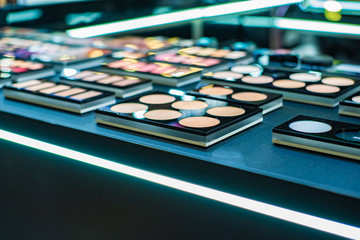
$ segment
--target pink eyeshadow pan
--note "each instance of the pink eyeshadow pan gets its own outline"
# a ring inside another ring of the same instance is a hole
[[[30,86],[41,83],[41,81],[39,80],[31,80],[29,81],[18,83],[13,84],[12,86],[18,88],[22,88]]]
[[[127,79],[125,80],[124,80],[112,83],[112,85],[118,86],[122,86],[121,87],[130,85],[141,82],[141,80],[139,79]]]
[[[95,91],[88,91],[86,92],[70,96],[72,97],[70,98],[81,100],[97,96],[102,94],[101,92]]]
[[[60,91],[66,90],[72,87],[68,86],[69,85],[56,85],[58,86],[51,87],[46,89],[40,90],[41,93],[50,94]]]
[[[73,88],[71,89],[55,93],[55,95],[65,97],[73,95],[86,91],[85,89],[79,88]]]
[[[360,103],[360,96],[356,96],[352,98],[352,101],[359,103]]]
[[[88,81],[91,82],[96,81],[107,77],[110,75],[103,73],[98,74],[92,75],[81,79],[84,81]]]
[[[96,81],[99,83],[106,84],[108,84],[119,81],[124,80],[125,78],[121,76],[112,76]]]
[[[46,82],[36,85],[28,87],[25,89],[32,91],[36,91],[47,88],[55,86],[55,83],[51,82]]]
[[[34,63],[28,67],[30,70],[38,70],[43,68],[45,66],[43,64],[39,63]]]
[[[92,71],[85,71],[78,73],[71,77],[78,79],[80,79],[94,74],[94,72]]]

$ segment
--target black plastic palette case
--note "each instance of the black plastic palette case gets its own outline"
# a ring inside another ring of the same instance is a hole
[[[157,84],[178,87],[200,81],[201,76],[202,68],[191,67],[183,66],[177,66],[172,64],[155,62],[148,61],[144,62],[133,59],[110,59],[101,67],[101,71],[102,71],[114,74],[122,74],[152,80],[152,82]]]
[[[234,51],[227,49],[220,49],[207,47],[191,46],[193,47],[183,48],[178,50],[178,53],[182,54],[195,55],[195,56],[208,57],[220,59],[238,63],[245,62],[243,63],[249,62],[250,59],[252,62],[252,55],[245,51]]]
[[[96,121],[99,123],[139,132],[200,146],[207,147],[261,122],[263,118],[261,109],[202,97],[198,97],[187,95],[176,95],[168,93],[158,92],[151,93],[96,110]]]
[[[264,114],[268,113],[282,107],[283,105],[282,95],[278,94],[270,93],[255,91],[250,91],[246,89],[226,86],[217,84],[199,84],[196,89],[188,91],[188,94],[192,95],[201,96],[227,101],[239,104],[243,104],[251,106],[258,107],[262,109]]]
[[[330,75],[317,72],[309,72],[289,69],[283,70],[276,68],[264,68],[256,64],[254,65],[237,65],[231,68],[231,71],[227,71],[204,74],[202,80],[207,82],[223,84],[231,86],[245,88],[251,90],[264,91],[273,93],[282,94],[284,99],[287,100],[329,107],[334,107],[338,105],[341,100],[351,95],[360,90],[360,82],[359,78],[347,78]]]
[[[353,159],[360,160],[360,125],[312,117],[300,115],[278,126],[273,129],[273,135],[272,139],[273,143],[278,144],[324,153]]]
[[[210,72],[208,71],[213,71],[224,70],[228,68],[228,62],[215,58],[205,57],[195,56],[183,54],[178,54],[174,52],[163,52],[165,53],[160,53],[149,57],[149,60],[159,62],[164,62],[172,64],[188,66],[197,67],[203,68],[203,73]]]
[[[357,92],[357,93],[341,101],[339,105],[339,114],[344,115],[346,115],[356,117],[360,117],[360,92]]]
[[[72,73],[68,70],[62,72],[67,74],[67,76],[63,76],[60,81],[67,84],[96,89],[113,92],[120,98],[124,98],[132,96],[152,90],[153,86],[151,81],[147,79],[143,79],[131,76],[122,75],[105,73],[90,69],[82,71],[77,71],[73,69]]]
[[[100,91],[91,89],[76,87],[59,83],[57,83],[45,80],[32,80],[13,84],[12,85],[3,87],[3,93],[5,97],[12,99],[40,105],[59,109],[82,114],[96,109],[100,107],[115,103],[115,97],[114,93]]]
[[[5,73],[6,72],[10,74],[11,76],[11,80],[18,82],[26,81],[28,80],[49,77],[55,75],[55,69],[52,67],[42,63],[22,60],[10,58],[1,58],[0,61],[0,65],[1,71]]]

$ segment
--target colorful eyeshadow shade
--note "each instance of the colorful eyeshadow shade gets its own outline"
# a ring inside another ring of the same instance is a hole
[[[55,93],[55,95],[65,97],[77,94],[83,92],[87,91],[86,90],[81,88],[71,88],[71,89]]]
[[[350,86],[354,84],[355,82],[354,80],[346,78],[336,77],[330,77],[322,79],[322,83],[330,85],[339,86]]]
[[[265,84],[273,82],[274,79],[272,77],[268,76],[262,76],[256,77],[250,76],[246,76],[241,79],[244,82],[252,84]]]
[[[171,106],[174,108],[182,110],[193,110],[202,109],[208,107],[208,104],[202,101],[194,100],[196,101],[180,101],[174,102]]]
[[[307,82],[316,82],[320,80],[322,78],[318,76],[313,74],[307,73],[294,73],[292,74],[288,77],[292,80]]]
[[[231,71],[238,73],[247,74],[251,73],[263,71],[262,70],[260,67],[251,65],[240,65],[242,66],[238,65],[240,66],[235,66],[231,68]]]
[[[36,91],[47,88],[55,86],[55,83],[51,82],[45,82],[37,85],[33,85],[26,88],[28,90],[32,91]]]
[[[93,97],[103,94],[101,92],[95,91],[88,91],[83,93],[82,93],[71,96],[71,98],[79,100],[87,99]]]
[[[219,124],[220,122],[218,119],[210,117],[189,117],[187,118],[181,119],[179,122],[182,126],[194,128],[207,128],[215,126]]]
[[[213,73],[213,77],[217,78],[230,80],[234,79],[238,79],[244,76],[242,75],[244,74],[238,73],[237,73],[229,71],[219,71],[221,72],[217,72]]]
[[[236,93],[231,96],[234,99],[242,101],[248,101],[253,102],[258,101],[262,101],[268,98],[266,94],[254,92],[238,92],[240,93]]]
[[[303,82],[295,81],[293,80],[284,79],[280,80],[277,80],[273,82],[273,85],[277,87],[282,88],[292,89],[305,87],[306,84]]]
[[[352,98],[352,101],[359,103],[360,103],[360,96],[356,96]]]
[[[56,85],[58,86],[47,88],[39,91],[42,93],[49,94],[50,94],[61,91],[66,90],[71,88],[70,86],[66,85]]]
[[[145,118],[153,120],[173,120],[181,117],[182,115],[179,111],[164,109],[159,109],[157,110],[152,110],[145,113],[144,116]]]
[[[306,89],[307,90],[311,92],[320,93],[335,93],[340,91],[340,88],[335,86],[333,86],[322,84],[312,84],[307,86]]]
[[[12,86],[18,88],[22,88],[31,86],[37,84],[41,83],[41,81],[39,80],[31,80],[29,81],[18,83],[13,84]]]
[[[150,104],[165,104],[170,103],[175,101],[175,97],[169,95],[163,94],[150,94],[152,95],[147,95],[140,98],[139,101],[143,103]]]
[[[214,116],[225,117],[230,117],[239,116],[245,113],[245,110],[241,108],[237,107],[229,106],[225,106],[223,107],[215,107],[207,110],[207,113]]]
[[[224,96],[229,95],[233,93],[233,90],[229,88],[219,87],[212,87],[210,88],[203,88],[199,90],[199,93],[207,95]]]
[[[310,133],[322,133],[330,131],[332,129],[331,125],[327,124],[327,123],[309,120],[303,120],[301,121],[297,121],[290,124],[289,125],[290,128],[294,130],[299,132]]]
[[[116,105],[115,105],[110,108],[111,110],[112,111],[120,113],[133,113],[141,111],[144,111],[148,109],[148,106],[144,104],[134,103],[121,103]]]

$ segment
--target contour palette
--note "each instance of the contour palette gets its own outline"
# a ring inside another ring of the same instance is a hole
[[[11,99],[27,102],[35,104],[59,109],[79,113],[83,113],[88,112],[100,107],[115,103],[115,96],[113,93],[79,87],[70,86],[65,84],[57,83],[45,80],[32,80],[13,84],[10,86],[4,86],[3,91],[4,96]]]
[[[340,100],[349,96],[360,90],[360,79],[351,78],[346,78],[324,74],[317,72],[299,72],[296,70],[281,70],[277,68],[265,68],[261,71],[260,66],[257,70],[255,65],[250,65],[248,66],[234,66],[231,72],[221,72],[221,76],[217,75],[217,73],[208,73],[203,75],[203,81],[214,83],[226,84],[226,85],[245,88],[251,90],[264,91],[273,93],[282,94],[284,99],[287,100],[313,104],[330,107],[334,107],[338,105]]]
[[[221,100],[242,104],[258,107],[262,109],[264,114],[268,113],[279,108],[283,106],[282,95],[278,94],[255,91],[251,91],[246,89],[232,87],[216,84],[201,84],[197,88],[188,92],[188,94],[200,96],[204,96]]]
[[[351,116],[356,117],[360,117],[360,92],[358,92],[353,95],[341,101],[339,105],[339,114]]]
[[[134,59],[123,59],[119,60],[115,59],[110,59],[102,66],[101,71],[107,72],[115,74],[122,74],[142,78],[149,79],[153,81],[153,83],[170,86],[177,86],[177,87],[196,82],[200,81],[200,77],[202,68],[191,67],[185,66],[179,66],[171,64],[165,63],[147,61],[145,62]]]
[[[273,143],[324,153],[353,159],[360,160],[360,125],[312,117],[300,115],[278,126],[273,129],[273,135],[272,139]]]
[[[107,91],[114,92],[118,98],[124,98],[152,90],[152,84],[150,80],[144,79],[139,78],[131,76],[110,74],[98,71],[94,69],[90,69],[82,71],[76,71],[74,75],[61,77],[60,81],[69,84],[83,87],[87,87]]]
[[[224,101],[201,97],[186,95],[176,95],[163,92],[154,92],[145,95],[124,101],[96,110],[96,121],[99,123],[139,132],[162,137],[195,145],[206,147],[220,141],[263,121],[261,109],[253,107],[231,103]]]

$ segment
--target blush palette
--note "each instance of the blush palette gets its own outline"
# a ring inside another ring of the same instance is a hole
[[[254,65],[240,66],[231,67],[231,71],[211,73],[204,74],[202,80],[206,82],[223,84],[231,86],[245,88],[250,90],[271,92],[272,93],[282,94],[284,99],[287,100],[323,106],[330,107],[334,107],[338,105],[341,99],[343,99],[351,95],[360,90],[360,79],[351,78],[353,79],[347,78],[339,77],[318,72],[308,72],[288,69],[286,70],[282,70],[278,68],[263,68],[260,66]]]
[[[351,116],[356,117],[360,117],[360,92],[358,92],[353,95],[341,101],[339,105],[339,114]]]
[[[258,108],[236,104],[224,101],[201,97],[186,95],[176,95],[164,92],[154,92],[142,96],[119,102],[115,104],[96,110],[96,121],[99,123],[148,134],[200,146],[207,147],[261,122],[262,120],[262,111]]]
[[[235,103],[242,105],[247,105],[261,108],[264,114],[268,113],[282,107],[283,103],[282,99],[282,95],[278,94],[270,93],[255,91],[250,91],[246,89],[226,86],[217,84],[201,84],[197,88],[187,92],[191,95],[201,96],[205,96],[209,98],[212,98]]]
[[[87,87],[107,91],[114,92],[118,98],[124,98],[139,94],[145,92],[152,90],[152,84],[150,80],[130,76],[114,74],[110,74],[98,71],[95,69],[89,69],[82,71],[76,71],[74,75],[63,77],[60,80],[61,82],[82,87]]]
[[[123,59],[119,60],[115,59],[110,59],[102,66],[101,71],[102,71],[114,74],[122,74],[141,78],[150,79],[154,83],[162,85],[173,86],[177,87],[196,82],[201,80],[200,79],[202,68],[198,68],[185,66],[179,66],[171,64],[147,61],[139,61],[135,59]]]
[[[78,113],[82,114],[110,104],[115,103],[115,97],[114,93],[106,92],[90,89],[80,87],[76,87],[59,83],[57,83],[45,80],[32,80],[13,84],[12,85],[3,87],[3,93],[5,97],[12,99],[40,105]]]
[[[298,148],[344,157],[353,159],[360,160],[360,125],[312,117],[300,115],[274,128],[272,139],[273,143]]]

